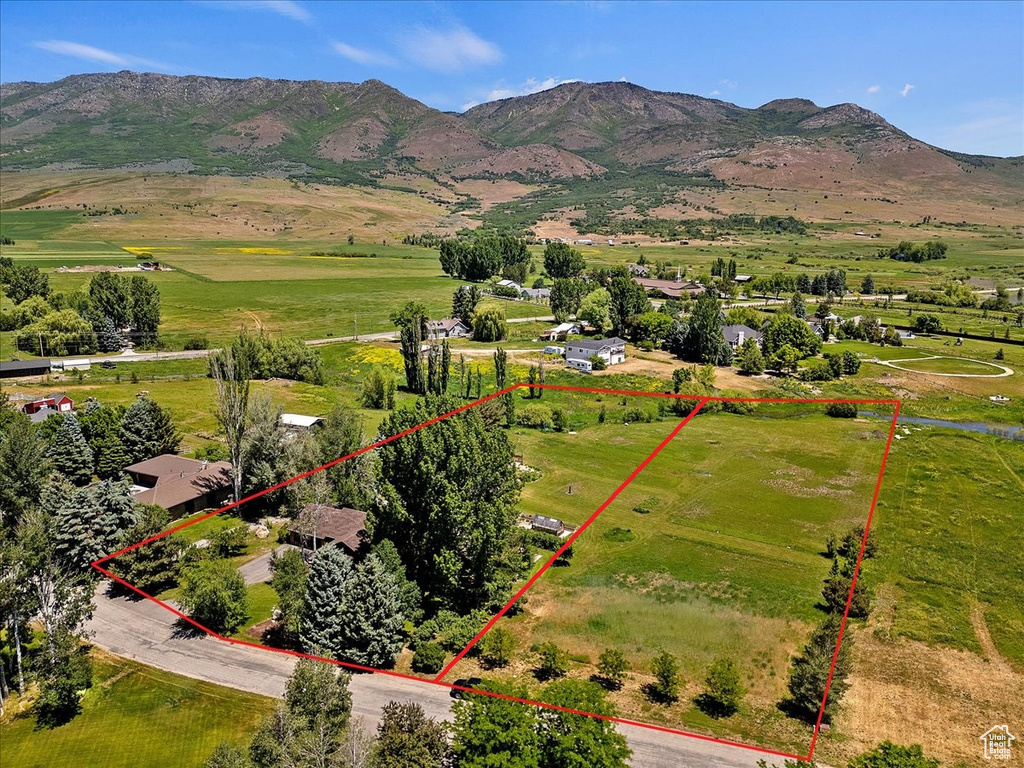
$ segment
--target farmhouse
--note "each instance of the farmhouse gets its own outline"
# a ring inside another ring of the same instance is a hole
[[[632,263],[628,263],[627,268],[631,276],[635,277],[646,278],[649,276],[649,269],[643,265]]]
[[[213,462],[201,461],[171,454],[164,454],[126,467],[125,471],[133,481],[132,495],[135,500],[144,504],[153,504],[164,508],[174,516],[178,516],[221,505],[230,497],[232,484],[230,462]]]
[[[566,361],[569,366],[585,372],[589,372],[593,369],[590,358],[596,355],[605,361],[609,366],[624,362],[625,358],[625,341],[617,337],[608,339],[600,340],[584,340],[568,342],[566,346]]]
[[[540,334],[540,340],[553,341],[565,340],[569,334],[577,334],[583,332],[579,323],[569,322],[565,322]]]
[[[51,359],[36,359],[38,360],[10,361],[6,361],[0,362],[0,378],[10,378],[45,375],[49,373],[51,368]]]
[[[508,279],[502,279],[495,284],[499,287],[511,288],[518,292],[522,292],[523,286],[516,282],[512,280]]]
[[[358,558],[365,554],[369,546],[369,537],[366,530],[366,512],[345,507],[340,509],[324,505],[308,504],[300,512],[299,516],[289,524],[288,532],[291,543],[310,549],[315,549],[327,544],[334,543],[342,547],[352,558]],[[310,521],[309,529],[304,525],[304,521]]]
[[[282,413],[280,417],[280,424],[288,433],[298,434],[304,432],[309,432],[323,425],[324,421],[322,418],[298,414],[286,413]]]
[[[762,333],[745,325],[729,325],[722,328],[723,336],[734,352],[743,344],[746,339],[750,338],[754,338],[759,348],[761,344]]]
[[[430,338],[441,339],[468,337],[471,333],[471,328],[461,320],[457,318],[447,318],[442,320],[429,320],[427,323],[427,329]]]

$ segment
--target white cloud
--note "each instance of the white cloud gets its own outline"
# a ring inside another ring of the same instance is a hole
[[[717,96],[721,95],[721,91],[719,89],[715,89],[711,91],[709,95],[712,96]]]
[[[509,87],[500,83],[489,91],[479,99],[469,101],[461,106],[464,111],[482,103],[542,92],[563,84],[581,82],[577,78],[564,79],[556,77],[549,77],[543,80],[538,80],[534,78],[530,78],[517,86]]]
[[[872,85],[867,88],[866,92],[869,94],[874,94],[879,92],[881,88],[878,84]]]
[[[333,50],[340,55],[358,64],[365,66],[395,66],[397,63],[394,58],[384,53],[367,49],[363,49],[352,46],[345,43],[336,41],[331,43]]]
[[[131,68],[141,68],[167,72],[181,69],[172,65],[126,54],[121,54],[91,46],[69,41],[58,40],[34,41],[33,46],[42,50],[79,59],[120,67]]]
[[[729,79],[723,79],[719,81],[719,85],[726,88],[730,90],[735,90],[737,87],[737,83]]]
[[[907,83],[900,92],[902,97],[907,97],[909,93],[915,86],[911,84]]]
[[[434,29],[420,26],[400,35],[399,41],[406,57],[423,67],[432,71],[446,73],[456,73],[472,67],[497,63],[504,57],[497,45],[481,38],[465,27],[457,26],[446,30]]]
[[[293,0],[199,0],[200,4],[212,6],[227,10],[246,10],[269,11],[288,18],[306,23],[312,21],[312,15],[302,6]]]

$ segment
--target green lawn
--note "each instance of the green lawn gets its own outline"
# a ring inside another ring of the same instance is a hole
[[[4,763],[25,768],[53,768],[73,765],[77,768],[163,768],[171,765],[185,768],[202,766],[218,743],[225,740],[244,744],[262,717],[272,712],[274,700],[171,674],[99,652],[94,652],[94,685],[84,694],[81,713],[69,723],[52,730],[35,730],[32,715],[5,720],[0,725]]]
[[[979,376],[997,376],[1003,372],[993,365],[984,362],[967,359],[938,357],[931,359],[914,360],[895,363],[901,368],[913,371],[927,373],[960,374]]]

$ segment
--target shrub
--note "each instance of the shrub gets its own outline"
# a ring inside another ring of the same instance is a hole
[[[597,667],[600,678],[600,683],[605,687],[611,689],[620,689],[630,668],[623,652],[616,649],[606,649],[600,654]]]
[[[554,415],[552,409],[546,405],[538,404],[528,404],[516,410],[516,421],[519,425],[531,428],[550,429],[554,426]]]
[[[554,552],[558,550],[562,545],[562,541],[559,536],[541,531],[535,531],[531,530],[528,535],[528,542],[533,546]]]
[[[486,665],[490,667],[503,667],[508,665],[516,648],[516,638],[507,628],[498,626],[492,629],[483,639],[480,644],[480,650],[482,658]]]
[[[643,409],[637,407],[628,409],[623,413],[623,423],[630,423],[634,422],[645,423],[649,423],[654,420],[654,416],[649,412]]]
[[[726,717],[735,713],[738,709],[745,692],[738,669],[731,659],[719,658],[711,666],[705,681],[705,690],[698,698],[696,703],[701,710],[713,717]]]
[[[431,674],[436,674],[443,668],[446,656],[444,650],[437,644],[433,642],[427,642],[418,646],[415,652],[412,662],[412,669],[417,672]]]
[[[395,378],[391,372],[375,366],[364,380],[360,395],[361,405],[366,408],[389,410],[394,408],[396,387]]]
[[[856,404],[852,403],[838,402],[826,404],[825,413],[829,416],[835,418],[855,418],[857,415],[857,409]]]
[[[649,684],[647,690],[649,697],[653,700],[668,703],[676,700],[679,686],[678,661],[670,654],[664,651],[653,661],[652,670],[656,678],[656,682]]]
[[[556,409],[553,413],[553,426],[556,431],[561,432],[568,431],[569,427],[569,418],[567,413],[561,409]]]
[[[592,365],[592,370],[597,371],[601,371],[607,369],[607,364],[603,358],[598,355],[592,355],[589,359]]]
[[[538,648],[539,664],[536,670],[537,677],[542,680],[549,680],[564,676],[568,671],[568,654],[552,642],[546,642]]]
[[[203,334],[196,334],[189,337],[185,342],[183,348],[185,350],[204,350],[208,348],[209,344],[207,336]]]

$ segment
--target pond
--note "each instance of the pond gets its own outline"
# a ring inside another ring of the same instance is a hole
[[[898,424],[911,424],[940,427],[985,434],[991,434],[1018,440],[1024,441],[1024,427],[989,423],[985,422],[959,422],[923,417],[900,416]],[[872,417],[888,420],[892,417],[870,411],[858,411],[858,415],[862,417]]]

